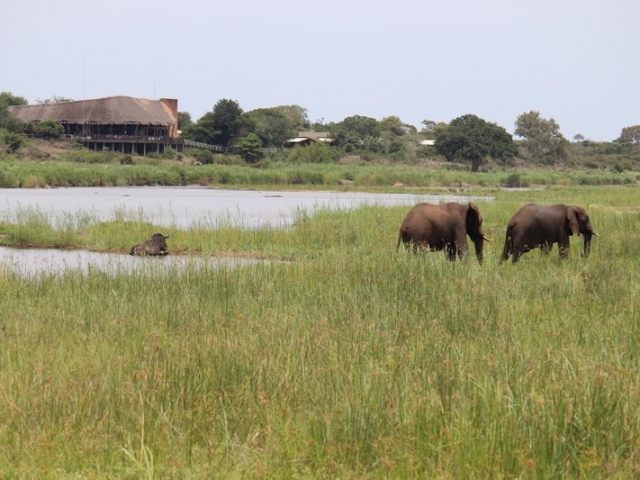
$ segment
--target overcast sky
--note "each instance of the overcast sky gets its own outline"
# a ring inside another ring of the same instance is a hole
[[[54,96],[77,99],[124,95],[142,98],[177,98],[179,107],[197,120],[223,98],[237,101],[244,111],[293,104],[306,108],[310,121],[337,122],[356,114],[380,119],[394,115],[419,129],[423,119],[446,122],[470,112],[513,133],[515,120],[522,113],[535,110],[559,123],[563,135],[570,140],[577,134],[596,141],[613,141],[625,126],[640,125],[640,0],[329,0],[314,2],[286,0],[111,0],[103,3],[80,0],[18,0],[2,2],[0,89],[25,98],[32,104]]]

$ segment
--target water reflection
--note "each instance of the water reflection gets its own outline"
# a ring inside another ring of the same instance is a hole
[[[265,262],[262,260],[232,257],[192,256],[169,255],[162,257],[135,257],[130,255],[95,252],[79,250],[39,249],[19,249],[4,247],[0,247],[0,268],[5,272],[13,273],[29,279],[45,276],[59,275],[69,272],[77,272],[85,275],[95,271],[116,275],[123,274],[142,273],[152,275],[174,272],[195,271],[202,268],[219,268],[230,269],[237,268],[254,263]]]

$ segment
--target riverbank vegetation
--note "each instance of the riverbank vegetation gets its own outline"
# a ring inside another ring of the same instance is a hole
[[[11,273],[0,273],[2,308],[0,315],[0,460],[3,476],[17,478],[451,478],[637,478],[640,462],[640,329],[640,270],[634,266],[640,255],[640,190],[635,186],[569,186],[523,191],[494,191],[495,201],[479,203],[491,242],[485,247],[485,262],[448,262],[441,251],[417,256],[395,250],[397,230],[407,208],[369,206],[346,211],[301,212],[294,228],[283,230],[170,231],[171,248],[185,253],[258,252],[277,261],[231,270],[170,271],[160,276],[71,273],[28,280]],[[577,237],[567,260],[533,250],[517,264],[498,264],[506,223],[519,206],[530,201],[584,205],[598,234],[588,260],[580,257]],[[100,223],[78,220],[53,228],[46,217],[26,214],[0,226],[6,242],[21,238],[28,244],[48,244],[62,234],[66,245],[119,252],[154,227],[127,221]]]
[[[430,157],[411,163],[386,161],[366,154],[336,155],[340,151],[324,145],[313,145],[282,151],[263,159],[257,164],[248,165],[239,156],[218,154],[207,151],[167,152],[161,155],[134,156],[108,152],[93,152],[82,149],[70,142],[31,139],[21,152],[9,154],[6,147],[0,147],[0,188],[32,188],[86,186],[134,186],[157,185],[172,186],[201,185],[222,188],[290,188],[352,190],[363,189],[383,189],[393,191],[404,191],[417,188],[459,188],[472,186],[484,188],[549,186],[554,185],[609,185],[636,184],[640,178],[640,168],[634,168],[636,160],[632,153],[624,154],[614,152],[593,154],[584,145],[573,145],[575,166],[552,167],[528,164],[510,167],[487,163],[478,173],[471,173],[466,165]]]

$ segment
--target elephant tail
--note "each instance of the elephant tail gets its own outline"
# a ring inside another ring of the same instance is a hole
[[[402,239],[402,232],[400,231],[398,235],[397,243],[396,248],[396,252],[400,251],[399,250],[399,247],[401,243]]]

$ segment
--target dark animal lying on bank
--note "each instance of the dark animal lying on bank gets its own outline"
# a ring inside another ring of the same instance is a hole
[[[130,255],[149,256],[167,255],[169,253],[167,247],[166,240],[169,236],[165,236],[160,233],[154,233],[150,240],[135,245],[131,250]]]

